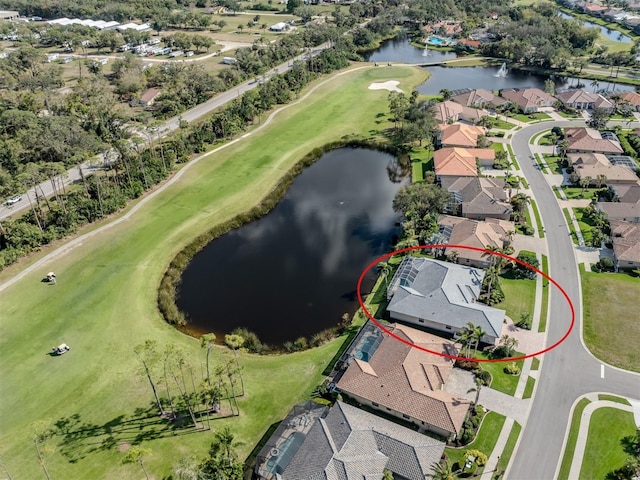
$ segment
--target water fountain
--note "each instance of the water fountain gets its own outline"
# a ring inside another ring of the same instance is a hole
[[[428,50],[428,46],[425,45],[424,51],[423,51],[422,55],[423,57],[427,57],[431,55],[430,54]]]
[[[506,62],[503,62],[503,63],[499,70],[494,76],[499,78],[503,78],[507,76],[507,71]]]

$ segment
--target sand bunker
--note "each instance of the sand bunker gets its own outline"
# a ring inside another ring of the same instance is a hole
[[[403,91],[396,86],[401,82],[392,80],[385,82],[375,82],[370,84],[368,88],[370,90],[383,90],[394,91],[403,93]]]

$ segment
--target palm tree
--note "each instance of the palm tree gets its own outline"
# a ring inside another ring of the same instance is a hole
[[[449,89],[444,88],[442,89],[441,89],[439,93],[444,101],[448,100],[451,96],[451,93]]]
[[[457,339],[457,343],[461,343],[461,355],[468,358],[469,352],[470,347],[473,342],[472,337],[472,331],[465,325],[460,332]],[[466,355],[465,354],[465,349],[467,350]]]
[[[433,480],[455,480],[456,477],[453,471],[452,465],[446,460],[441,461],[432,463],[431,467]]]
[[[385,281],[385,291],[388,286],[388,275],[391,273],[392,269],[391,265],[387,262],[383,261],[378,263],[377,266],[378,269],[384,277]]]
[[[499,271],[497,266],[492,266],[486,270],[486,271],[482,286],[486,292],[486,300],[487,304],[491,304],[492,291],[499,286]]]
[[[151,479],[150,478],[144,464],[144,457],[151,454],[151,450],[140,446],[134,445],[129,448],[126,455],[122,461],[122,463],[138,463],[141,467],[144,473],[147,480]]]
[[[215,345],[216,335],[213,333],[209,333],[203,335],[200,340],[201,340],[201,348],[206,348],[206,368],[207,374],[206,381],[210,383],[209,355],[211,351]]]
[[[474,345],[474,358],[477,354],[477,349],[482,338],[487,334],[483,331],[482,327],[474,325],[473,323],[469,322],[468,325],[472,332],[472,337]]]
[[[237,350],[243,346],[245,341],[244,337],[240,335],[236,334],[226,334],[225,337],[225,344],[229,346],[233,350],[236,366],[235,373],[239,373],[238,374],[240,378],[241,388],[241,392],[240,396],[244,396],[244,386],[241,372],[241,368],[238,361]]]
[[[474,402],[474,405],[477,406],[479,401],[479,398],[481,390],[484,385],[484,383],[480,378],[476,376],[474,379],[475,387],[468,390],[467,393],[470,393],[475,392],[476,394]]]
[[[523,193],[519,193],[512,197],[511,202],[512,206],[517,210],[519,215],[519,219],[522,220],[525,216],[525,210],[527,206],[531,200],[529,196]]]
[[[593,90],[597,91],[600,85],[599,80],[595,79],[589,84],[595,89]]]
[[[237,442],[235,442],[235,436],[230,427],[227,425],[219,430],[215,431],[215,441],[217,441],[223,460],[228,461],[230,467],[232,466],[234,461],[236,460],[236,456],[233,450],[234,447],[237,446]]]
[[[157,406],[161,415],[165,414],[162,404],[158,395],[156,386],[151,375],[151,367],[157,356],[156,346],[158,342],[151,340],[147,340],[144,344],[140,344],[134,347],[134,352],[135,354],[142,364],[144,371],[152,389]]]

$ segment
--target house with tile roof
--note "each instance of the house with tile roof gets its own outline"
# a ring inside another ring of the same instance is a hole
[[[444,176],[441,180],[441,187],[451,193],[453,199],[449,208],[450,212],[470,219],[481,220],[488,218],[493,218],[505,220],[509,220],[513,210],[511,206],[505,180],[498,178],[474,177],[462,177]]]
[[[445,176],[478,176],[477,172],[478,164],[487,166],[492,165],[495,159],[495,150],[483,148],[474,148],[446,147],[435,151],[433,156],[436,178],[439,182]]]
[[[461,332],[469,322],[486,332],[481,341],[488,344],[495,344],[501,335],[505,314],[504,310],[497,309],[478,302],[485,271],[480,269],[443,261],[407,256],[403,260],[390,283],[386,293],[389,300],[387,310],[392,319],[452,334]]]
[[[441,215],[438,220],[439,231],[447,238],[447,243],[454,245],[465,245],[484,249],[488,246],[502,248],[510,242],[511,237],[516,230],[513,222],[494,218],[487,218],[483,221],[447,215]],[[452,248],[445,249],[445,255],[449,256],[454,255],[457,263],[480,268],[488,268],[491,260],[480,251]]]
[[[449,100],[435,104],[435,117],[438,122],[443,123],[451,123],[459,121],[465,121],[474,124],[478,122],[483,117],[489,115],[489,112],[483,109],[472,108]]]
[[[452,341],[396,323],[385,327],[404,342],[402,342],[386,333],[379,330],[379,338],[376,342],[377,347],[364,359],[353,356],[337,382],[338,390],[361,404],[391,415],[445,438],[452,438],[460,431],[470,404],[467,400],[455,396],[447,392],[444,388],[453,368],[453,359],[429,353],[410,346],[417,345],[428,350],[450,355],[457,355],[457,351]],[[398,289],[405,292],[404,287]]]
[[[637,184],[617,185],[611,185],[610,188],[613,192],[615,201],[623,203],[635,203],[640,201],[640,184],[636,183]]]
[[[581,90],[569,90],[562,92],[556,93],[556,98],[565,106],[578,110],[591,110],[595,108],[601,108],[610,113],[614,112],[614,107],[613,103],[600,94],[588,92]]]
[[[616,220],[610,220],[611,234],[611,240],[613,245],[614,257],[614,262],[616,271],[623,269],[635,269],[640,268],[640,223],[633,223]]]
[[[637,184],[639,180],[635,172],[626,166],[613,164],[606,155],[598,153],[569,153],[567,157],[579,182],[583,179],[589,179],[589,185],[601,186],[604,184],[610,185],[629,184]]]
[[[566,128],[564,132],[567,145],[567,152],[571,153],[580,152],[589,152],[609,154],[622,154],[623,150],[615,134],[608,132],[601,132],[591,128],[579,127],[573,128]]]
[[[598,202],[597,206],[598,210],[604,212],[609,221],[615,220],[633,223],[640,223],[640,201],[635,202]]]
[[[619,94],[620,99],[618,104],[624,109],[625,107],[635,111],[640,112],[640,93],[634,92],[626,92]]]
[[[445,446],[444,442],[419,433],[345,403],[338,401],[332,407],[322,406],[320,416],[305,417],[306,413],[295,407],[293,416],[288,415],[258,455],[255,472],[260,480],[348,480],[381,479],[385,470],[391,471],[395,478],[410,480],[424,480],[432,475],[431,465],[440,460]]]
[[[452,124],[439,124],[439,133],[437,139],[438,145],[445,147],[466,147],[475,148],[478,143],[478,138],[486,134],[486,128],[479,126],[462,124],[460,123],[456,123]]]
[[[465,89],[465,90],[454,92],[450,98],[451,101],[468,107],[477,108],[492,108],[504,105],[507,101],[487,90],[481,89]]]
[[[500,90],[500,96],[510,103],[517,105],[522,112],[526,114],[540,111],[541,108],[546,107],[553,107],[556,101],[556,98],[537,88],[525,88],[523,89],[506,89]]]

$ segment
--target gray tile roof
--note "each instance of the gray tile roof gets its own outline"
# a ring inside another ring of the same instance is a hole
[[[318,421],[314,424],[305,441],[280,477],[284,480],[380,480],[386,467],[399,477],[411,480],[422,480],[431,473],[430,465],[439,460],[444,449],[444,443],[406,428],[342,402],[337,402],[330,410],[325,418]],[[327,445],[341,445],[339,450],[333,451],[328,456]]]
[[[479,296],[484,274],[483,270],[435,260],[407,256],[403,260],[403,264],[409,264],[418,271],[414,279],[396,279],[398,273],[403,269],[401,265],[390,284],[397,287],[387,308],[389,312],[402,314],[417,318],[427,319],[434,322],[458,328],[462,328],[470,322],[480,327],[490,335],[496,338],[500,337],[505,311],[474,302]]]

